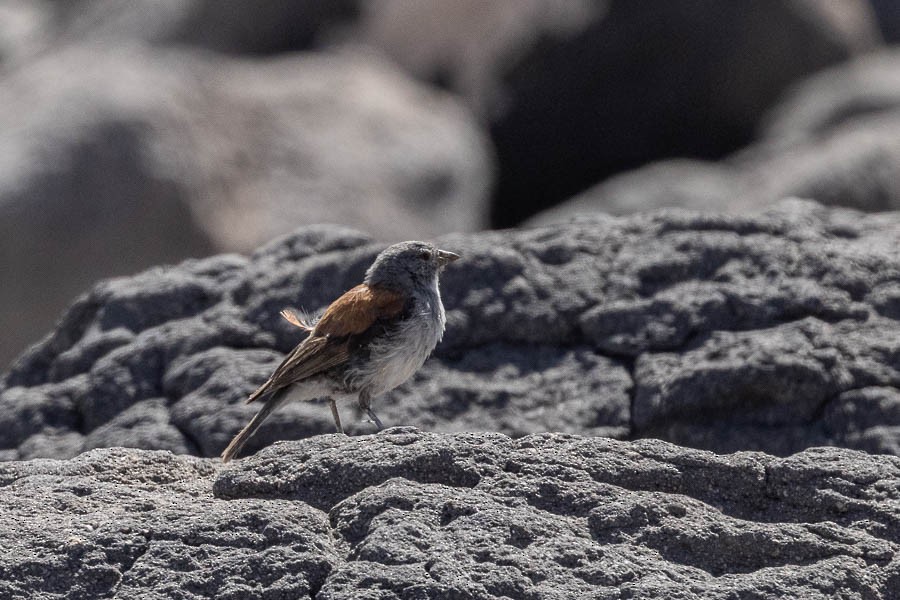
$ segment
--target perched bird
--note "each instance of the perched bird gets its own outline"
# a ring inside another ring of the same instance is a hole
[[[318,321],[312,324],[287,311],[282,311],[282,317],[309,333],[284,359],[265,383],[249,396],[247,403],[265,399],[260,410],[236,436],[220,456],[225,463],[234,457],[267,417],[290,397],[305,400],[324,398],[328,400],[337,431],[343,433],[337,401],[354,398],[379,430],[384,427],[371,408],[371,399],[400,385],[418,370],[441,339],[445,328],[445,314],[438,287],[438,274],[445,265],[458,259],[458,255],[419,241],[409,241],[392,245],[379,254],[366,273],[363,283],[349,290],[328,306]]]

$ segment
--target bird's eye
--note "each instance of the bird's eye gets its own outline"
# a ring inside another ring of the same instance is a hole
[[[432,256],[431,252],[428,250],[424,250],[420,253],[420,258],[423,260],[427,260],[425,261],[431,260]]]

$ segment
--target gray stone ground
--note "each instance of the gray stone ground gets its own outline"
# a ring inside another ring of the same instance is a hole
[[[900,213],[868,215],[794,200],[756,216],[713,216],[683,211],[665,211],[624,218],[606,217],[544,228],[443,237],[439,243],[464,255],[443,275],[442,288],[448,312],[448,333],[434,356],[411,381],[375,402],[384,423],[447,432],[466,430],[493,431],[515,436],[550,431],[623,438],[657,437],[684,445],[724,452],[747,449],[785,455],[814,445],[838,445],[891,455],[900,451]],[[278,311],[287,306],[318,310],[358,281],[380,246],[351,230],[323,227],[297,230],[248,256],[224,255],[101,283],[72,306],[52,335],[26,353],[0,384],[0,459],[67,458],[94,447],[130,446],[215,457],[256,409],[242,402],[300,338],[297,330],[279,318]],[[251,442],[249,454],[279,439],[301,438],[334,431],[327,406],[295,403],[276,413]],[[353,434],[372,431],[350,405],[342,410]]]
[[[277,598],[356,599],[787,598],[900,598],[900,459],[835,448],[811,449],[785,459],[750,451],[722,456],[651,440],[627,442],[562,434],[541,434],[515,439],[496,433],[439,434],[406,427],[355,437],[329,435],[274,445],[252,457],[223,466],[214,460],[132,449],[97,449],[68,461],[40,460],[0,464],[0,501],[5,509],[0,534],[0,597],[59,598]]]

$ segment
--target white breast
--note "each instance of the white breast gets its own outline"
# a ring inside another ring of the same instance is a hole
[[[390,339],[374,343],[371,348],[370,360],[365,370],[359,369],[351,375],[354,388],[367,389],[373,397],[391,390],[409,379],[422,365],[443,336],[446,318],[435,280],[433,289],[428,289],[427,293],[417,294],[412,315],[402,323]]]

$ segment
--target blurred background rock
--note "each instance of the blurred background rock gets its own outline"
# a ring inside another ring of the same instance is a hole
[[[135,272],[151,265],[226,251],[247,251],[302,224],[332,222],[357,227],[385,241],[564,219],[582,210],[621,213],[673,205],[737,212],[755,209],[790,194],[869,210],[900,209],[900,55],[889,46],[900,39],[900,9],[893,0],[670,0],[657,2],[562,0],[455,1],[159,0],[150,3],[115,0],[0,0],[0,365],[50,330],[61,310],[100,277]]]

